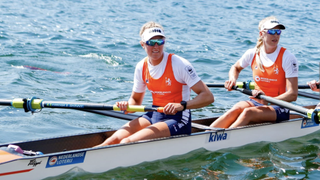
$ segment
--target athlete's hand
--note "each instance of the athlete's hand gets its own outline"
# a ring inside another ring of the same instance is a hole
[[[129,105],[128,101],[119,101],[121,102],[116,102],[117,107],[119,107],[122,112],[123,110],[124,114],[133,113],[135,112],[131,112],[127,111],[127,109]]]
[[[164,108],[164,114],[173,115],[175,115],[178,111],[182,111],[183,110],[183,106],[179,103],[168,103]]]
[[[232,90],[233,86],[237,85],[236,84],[236,80],[228,80],[226,81],[225,82],[225,86],[224,84],[225,88],[229,91],[232,91],[233,89]]]
[[[310,87],[312,91],[314,91],[319,92],[319,88],[318,90],[317,85],[320,83],[315,80],[312,81],[306,83],[310,86]]]
[[[257,96],[261,94],[261,95],[265,95],[265,93],[263,91],[259,90],[252,90],[252,96],[248,97],[251,99],[255,99],[254,100],[261,104],[267,105],[268,103],[268,102],[262,99],[255,98],[257,97]]]

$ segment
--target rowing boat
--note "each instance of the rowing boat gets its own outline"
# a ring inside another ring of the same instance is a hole
[[[101,173],[119,167],[129,167],[144,162],[149,162],[174,156],[185,154],[195,150],[203,148],[210,151],[233,147],[237,147],[252,143],[264,141],[269,142],[278,142],[293,138],[304,136],[319,130],[318,124],[311,119],[297,113],[291,115],[290,120],[279,123],[267,123],[257,124],[231,129],[216,129],[208,127],[217,117],[192,120],[192,134],[140,141],[132,143],[112,145],[103,147],[92,147],[101,143],[116,131],[105,131],[43,139],[21,142],[16,142],[0,144],[0,179],[12,180],[23,179],[41,179],[60,175],[69,171],[75,169],[91,173]],[[41,153],[32,156],[19,153],[8,147],[13,144],[24,150],[41,151]],[[103,111],[94,111],[99,114],[103,114]],[[314,106],[308,106],[307,108],[314,108]],[[135,116],[128,116],[129,119]]]
[[[278,142],[293,138],[304,136],[319,130],[319,119],[320,113],[318,109],[313,109],[316,105],[304,107],[299,106],[270,97],[263,95],[257,95],[258,98],[294,111],[289,120],[278,123],[269,123],[251,124],[243,127],[222,129],[209,127],[209,125],[217,119],[217,117],[198,119],[192,121],[192,133],[188,135],[173,136],[169,137],[146,140],[130,143],[113,145],[101,147],[93,147],[99,144],[112,135],[116,131],[105,131],[43,139],[21,142],[16,142],[0,144],[0,179],[23,179],[27,178],[36,179],[41,179],[60,175],[74,169],[92,173],[101,173],[119,167],[127,167],[143,163],[185,154],[200,149],[205,149],[211,151],[227,148],[243,146],[252,143],[264,141],[267,142]],[[120,110],[115,106],[110,106],[103,104],[81,103],[70,103],[45,101],[35,98],[24,98],[26,99],[0,100],[0,105],[12,106],[18,108],[23,108],[26,112],[30,111],[34,113],[37,109],[48,108],[63,108],[80,110],[129,120],[136,118],[137,115],[124,114],[112,111],[107,112],[106,110]],[[149,108],[142,106],[129,106],[127,110],[134,111],[156,111],[161,112],[164,108]],[[252,95],[250,90],[238,88],[236,85],[234,89],[248,95]]]

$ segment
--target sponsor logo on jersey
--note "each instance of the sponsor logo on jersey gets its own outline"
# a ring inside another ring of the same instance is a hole
[[[185,67],[185,69],[188,73],[192,79],[196,78],[197,76],[194,70],[191,66],[190,66],[189,65]]]

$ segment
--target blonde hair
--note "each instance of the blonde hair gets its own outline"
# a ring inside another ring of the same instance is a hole
[[[260,70],[263,72],[265,71],[262,64],[259,53],[260,53],[260,50],[263,44],[263,42],[261,37],[260,34],[257,40],[256,49],[255,54],[256,52],[256,61]],[[274,16],[270,16],[268,17],[267,17],[263,19],[259,22],[259,27],[258,25],[259,31],[259,33],[263,30],[262,27],[265,22],[272,19],[272,20],[276,20],[278,21],[276,17]]]
[[[164,29],[160,24],[153,21],[151,21],[146,23],[141,27],[139,35],[140,35],[141,38],[142,36],[142,35],[146,29],[157,27],[162,29],[164,32]]]

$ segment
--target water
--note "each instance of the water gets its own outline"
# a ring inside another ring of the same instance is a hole
[[[113,104],[117,101],[129,99],[133,82],[132,77],[136,63],[146,56],[139,44],[139,29],[145,23],[152,20],[163,24],[167,36],[166,51],[182,56],[191,62],[204,82],[222,83],[227,79],[230,66],[249,48],[254,47],[258,36],[258,22],[266,16],[274,15],[286,26],[286,30],[282,33],[280,43],[297,57],[299,64],[299,84],[304,84],[308,81],[319,78],[319,29],[320,2],[316,0],[250,1],[245,0],[213,1],[192,0],[164,1],[151,0],[135,1],[125,0],[121,1],[47,0],[2,0],[0,4],[0,71],[1,99],[22,98],[36,96],[48,101],[89,102]],[[242,147],[211,152],[202,149],[180,156],[126,168],[120,168],[99,174],[92,174],[76,171],[54,178],[55,179],[227,179],[319,179],[319,132],[305,137],[288,140],[280,143],[257,143]],[[22,110],[9,107],[0,107],[0,143],[18,141],[120,128],[127,121],[73,110],[44,109],[33,115]],[[227,92],[223,89],[211,88],[216,100],[211,106],[192,111],[195,118],[221,115],[238,101],[248,98],[238,92]],[[295,103],[301,105],[316,104],[316,100],[300,97]],[[239,81],[251,80],[251,70],[246,69],[241,72]],[[147,92],[143,105],[151,105],[151,96]],[[30,69],[25,66],[31,66],[41,69]]]

